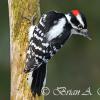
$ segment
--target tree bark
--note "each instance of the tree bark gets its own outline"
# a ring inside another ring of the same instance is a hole
[[[43,96],[39,97],[38,96],[34,99],[30,90],[30,88],[28,84],[27,83],[27,76],[23,71],[25,65],[26,51],[28,43],[28,29],[30,25],[29,21],[24,18],[25,17],[31,18],[33,15],[36,19],[36,23],[37,22],[40,16],[40,9],[39,0],[8,0],[9,10],[10,27],[10,53],[11,69],[11,100],[43,100]]]

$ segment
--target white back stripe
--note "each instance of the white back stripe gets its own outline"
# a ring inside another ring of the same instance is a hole
[[[49,41],[55,38],[60,35],[63,31],[64,25],[65,27],[66,22],[65,18],[61,18],[60,20],[59,18],[58,24],[52,27],[49,31],[48,33],[47,31],[47,35],[48,41]]]

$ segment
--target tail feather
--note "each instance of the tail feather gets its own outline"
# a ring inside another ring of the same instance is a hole
[[[33,78],[31,86],[31,90],[34,96],[36,96],[36,93],[39,97],[41,94],[41,90],[44,84],[44,83],[46,76],[46,64],[44,63],[42,64],[41,65],[41,66],[35,70],[34,70],[32,74],[32,78]]]

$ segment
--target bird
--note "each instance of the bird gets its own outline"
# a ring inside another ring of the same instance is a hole
[[[28,38],[29,42],[28,43],[28,47],[26,53],[26,59],[25,63],[24,72],[28,74],[27,77],[28,83],[31,89],[33,96],[37,96],[35,95],[41,96],[41,91],[43,87],[45,87],[46,82],[47,70],[47,64],[50,59],[59,51],[59,49],[63,47],[63,46],[66,42],[73,34],[78,35],[80,35],[89,39],[90,41],[91,39],[89,35],[90,34],[87,28],[87,23],[85,15],[80,11],[77,9],[76,9],[64,14],[66,13],[63,13],[55,11],[49,11],[41,16],[41,17],[37,25],[32,24],[29,29]]]

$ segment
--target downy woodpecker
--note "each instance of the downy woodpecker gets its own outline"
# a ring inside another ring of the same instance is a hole
[[[43,14],[38,24],[39,25],[31,25],[29,31],[29,43],[27,51],[26,60],[26,65],[23,72],[28,73],[28,82],[31,88],[31,90],[34,96],[36,95],[36,94],[40,96],[41,94],[41,90],[44,85],[45,87],[46,79],[46,75],[47,73],[46,66],[48,62],[54,55],[64,44],[72,34],[81,35],[89,39],[91,39],[88,32],[86,19],[83,13],[82,13],[78,10],[72,10],[72,11],[66,14],[57,12],[56,11],[52,11],[48,12],[45,14]]]

